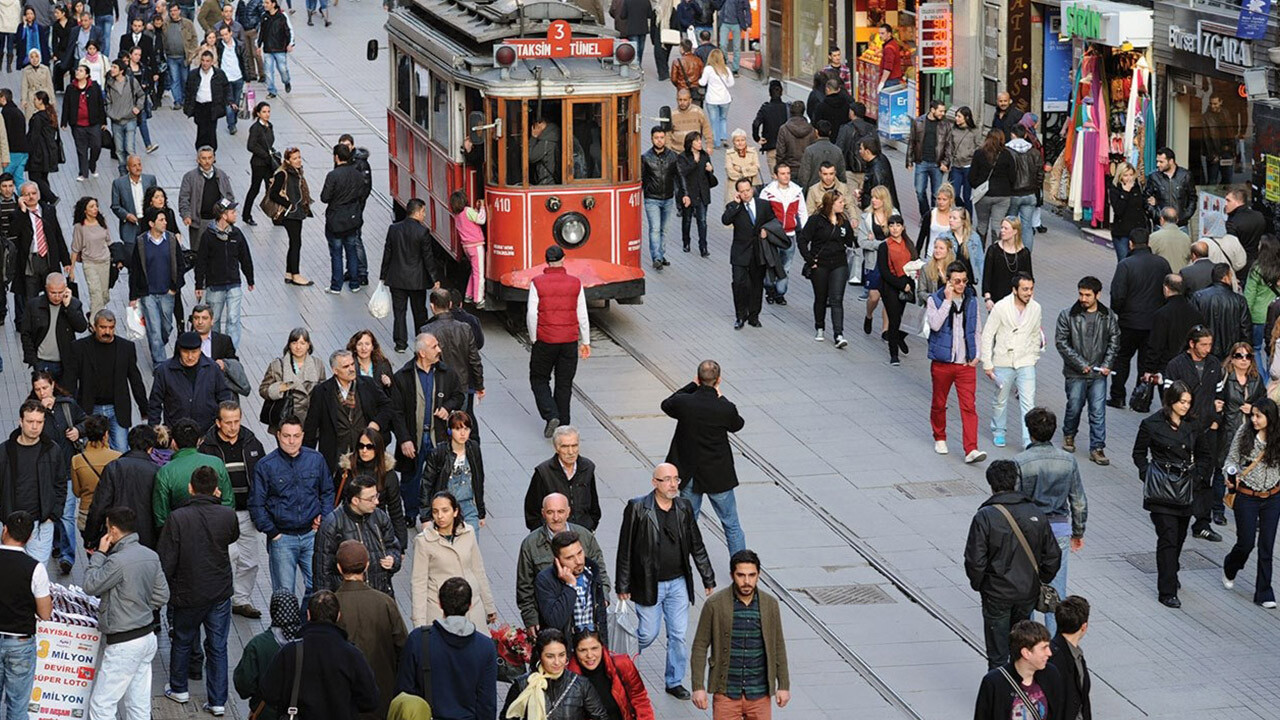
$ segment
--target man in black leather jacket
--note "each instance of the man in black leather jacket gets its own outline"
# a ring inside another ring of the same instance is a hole
[[[408,339],[405,318],[407,308],[413,312],[413,328],[421,327],[427,320],[426,290],[439,286],[440,274],[433,255],[434,242],[424,224],[426,213],[425,201],[414,197],[405,206],[406,217],[388,227],[379,279],[391,290],[393,311],[393,339],[396,353],[402,353],[407,349]]]
[[[1212,355],[1225,360],[1233,345],[1239,342],[1252,343],[1252,325],[1247,300],[1233,289],[1230,266],[1225,263],[1218,263],[1213,268],[1212,285],[1193,294],[1192,303],[1203,316],[1205,323],[1214,334]]]
[[[1162,376],[1163,389],[1169,389],[1177,380],[1185,383],[1192,393],[1192,404],[1185,420],[1198,426],[1201,438],[1209,448],[1217,447],[1224,400],[1218,399],[1217,388],[1223,382],[1222,361],[1210,351],[1214,343],[1213,330],[1198,325],[1190,331],[1183,347],[1187,350],[1173,358],[1164,370]],[[1212,508],[1214,501],[1213,481],[1216,471],[1205,462],[1203,469],[1196,473],[1193,485],[1192,513],[1195,518],[1191,530],[1193,537],[1219,543],[1223,537],[1211,528]],[[1200,453],[1197,449],[1196,464],[1201,467]]]
[[[683,685],[689,658],[685,640],[688,621],[688,609],[693,600],[693,582],[690,558],[702,579],[706,595],[710,596],[715,586],[715,577],[690,503],[680,495],[680,477],[676,466],[664,462],[655,468],[652,477],[654,492],[629,500],[624,510],[618,549],[616,587],[619,601],[634,599],[639,617],[639,644],[642,652],[657,639],[659,622],[666,621],[667,651],[665,671],[665,691],[681,700],[688,700],[692,695]]]
[[[1177,165],[1175,153],[1172,149],[1165,147],[1157,151],[1157,170],[1148,175],[1145,187],[1149,211],[1154,221],[1158,223],[1160,209],[1167,206],[1176,207],[1179,212],[1178,226],[1184,229],[1196,210],[1194,182],[1189,172]]]
[[[371,560],[366,570],[366,582],[373,588],[394,597],[391,578],[401,568],[402,552],[397,535],[387,512],[378,507],[379,497],[375,478],[359,474],[344,486],[340,507],[333,510],[322,520],[317,534],[313,562],[314,589],[319,590],[335,590],[343,583],[336,559],[338,547],[344,540],[357,540],[368,550]]]
[[[649,249],[654,269],[659,270],[670,264],[665,258],[665,246],[669,221],[675,212],[676,160],[677,153],[666,148],[666,132],[658,125],[651,129],[652,147],[641,156],[642,187],[648,230]]]
[[[871,192],[877,185],[883,185],[888,189],[894,208],[900,208],[893,172],[888,160],[883,153],[878,139],[874,137],[865,137],[859,143],[859,154],[863,161],[865,169],[865,174],[859,201],[860,206],[864,211],[870,206],[871,198]]]

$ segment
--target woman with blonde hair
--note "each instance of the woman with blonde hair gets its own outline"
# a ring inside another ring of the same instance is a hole
[[[1001,221],[998,242],[987,250],[984,263],[982,291],[987,310],[990,311],[994,304],[1012,293],[1012,277],[1018,273],[1025,273],[1032,276],[1031,252],[1024,245],[1022,239],[1022,222],[1018,217],[1008,216]]]
[[[949,230],[941,235],[951,240],[957,260],[966,265],[971,283],[976,287],[981,287],[985,254],[981,237],[972,225],[969,212],[965,208],[956,206],[949,213]]]
[[[865,270],[863,299],[867,301],[863,328],[865,334],[872,334],[872,319],[881,297],[880,291],[881,281],[876,265],[877,251],[879,246],[888,235],[888,219],[897,213],[887,186],[879,185],[872,188],[870,204],[857,227],[856,239],[859,250],[855,251],[852,263],[854,272],[862,276]],[[888,327],[888,312],[882,312],[882,326]]]
[[[738,128],[731,133],[731,148],[725,155],[726,180],[728,187],[736,187],[737,180],[745,178],[750,182],[753,187],[759,187],[760,183],[759,178],[760,171],[759,156],[757,149],[749,147],[747,140],[748,136],[745,130]]]
[[[934,241],[950,230],[950,212],[955,206],[956,191],[953,185],[949,182],[944,182],[937,190],[935,196],[935,205],[927,217],[922,219],[921,226],[916,245],[917,255],[924,255],[926,248],[930,247]]]
[[[916,300],[918,305],[925,306],[929,296],[936,292],[946,281],[948,276],[947,269],[957,258],[951,238],[944,235],[933,240],[931,250],[926,263],[920,270],[919,279],[919,289]]]
[[[1112,187],[1108,188],[1108,202],[1112,210],[1111,231],[1114,248],[1118,262],[1128,256],[1130,237],[1133,230],[1138,228],[1149,229],[1147,206],[1142,188],[1137,182],[1137,173],[1134,167],[1127,162],[1121,162],[1116,166],[1113,176]]]
[[[704,104],[713,132],[713,138],[707,138],[708,147],[713,147],[717,141],[725,148],[729,145],[727,119],[728,112],[732,99],[729,90],[734,84],[734,77],[726,65],[723,53],[718,48],[711,51],[708,57],[698,84],[706,88]]]

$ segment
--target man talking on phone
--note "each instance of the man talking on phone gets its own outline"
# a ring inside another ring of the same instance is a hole
[[[606,603],[601,571],[595,560],[587,558],[578,534],[573,529],[557,533],[551,540],[553,563],[538,574],[535,580],[535,592],[540,627],[561,629],[569,639],[582,630],[603,631],[606,627]]]

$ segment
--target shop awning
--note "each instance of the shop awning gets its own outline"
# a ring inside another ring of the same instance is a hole
[[[1121,3],[1085,0],[1062,0],[1061,33],[1063,37],[1075,37],[1113,47],[1119,47],[1126,41],[1137,47],[1150,47],[1153,39],[1153,14],[1151,9]]]

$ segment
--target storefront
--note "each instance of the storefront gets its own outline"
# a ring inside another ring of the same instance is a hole
[[[1162,108],[1159,118],[1163,143],[1173,149],[1181,165],[1189,170],[1197,186],[1200,208],[1200,234],[1222,234],[1225,216],[1218,209],[1227,190],[1236,184],[1255,184],[1255,101],[1277,96],[1274,65],[1266,50],[1277,46],[1276,18],[1263,25],[1262,37],[1239,37],[1241,8],[1202,4],[1191,6],[1158,1],[1155,10],[1158,41],[1155,46]],[[1265,178],[1265,167],[1257,175]]]
[[[1119,3],[1067,0],[1058,8],[1051,8],[1045,18],[1042,109],[1055,121],[1046,125],[1046,162],[1051,164],[1046,201],[1068,207],[1074,220],[1100,227],[1107,221],[1106,189],[1119,163],[1130,163],[1141,176],[1153,170],[1156,150],[1156,99],[1152,54],[1153,20],[1151,9]],[[1065,106],[1066,116],[1056,115]]]

